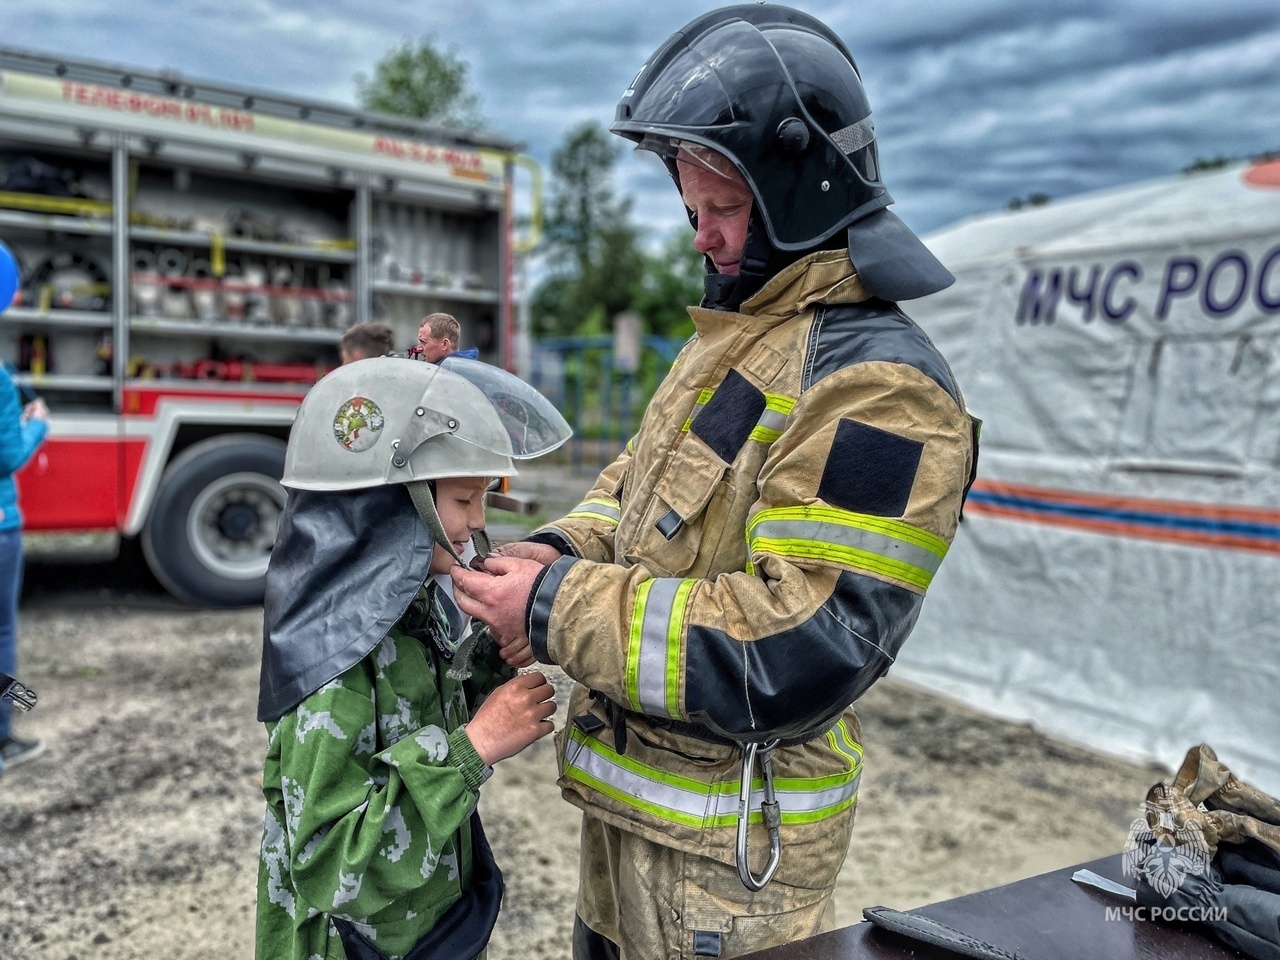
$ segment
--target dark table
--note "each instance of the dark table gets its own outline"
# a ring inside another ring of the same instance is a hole
[[[1244,956],[1193,926],[1107,916],[1107,908],[1135,907],[1134,901],[1073,882],[1070,876],[1082,867],[1132,888],[1133,881],[1122,874],[1119,854],[909,911],[940,922],[1025,960],[1237,960]],[[956,960],[957,954],[885,931],[868,922],[862,923],[749,955],[751,960]]]

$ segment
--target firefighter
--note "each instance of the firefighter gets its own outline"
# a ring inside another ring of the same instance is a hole
[[[927,589],[952,539],[976,458],[976,429],[945,361],[897,304],[949,285],[953,278],[893,213],[880,173],[874,124],[857,69],[845,45],[821,21],[783,6],[728,7],[697,18],[655,51],[619,103],[612,130],[662,157],[684,201],[708,270],[703,304],[689,309],[697,331],[650,402],[636,434],[576,509],[485,563],[490,574],[452,569],[460,607],[490,624],[509,655],[558,664],[576,680],[567,727],[557,736],[562,794],[584,812],[575,958],[735,956],[814,934],[832,926],[831,895],[851,838],[863,753],[853,703],[890,667],[917,619]]]

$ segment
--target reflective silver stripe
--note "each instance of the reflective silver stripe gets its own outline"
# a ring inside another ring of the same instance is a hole
[[[874,123],[870,115],[865,118],[832,133],[830,137],[845,154],[851,154],[865,147],[875,140]]]
[[[714,787],[689,778],[671,774],[618,755],[598,740],[585,738],[571,730],[573,742],[566,752],[566,775],[582,780],[578,773],[585,774],[598,789],[617,800],[667,820],[696,827],[730,827],[737,823],[739,797],[737,781],[719,783]],[[795,786],[808,781],[795,778],[778,778],[775,782],[775,792],[784,822],[812,822],[834,815],[847,807],[856,797],[860,781],[860,769],[845,777],[822,778],[824,785],[811,789]],[[752,819],[759,820],[764,791],[753,787],[751,801]]]
[[[782,431],[786,426],[788,415],[771,409],[766,409],[758,421],[758,426],[770,430]]]
[[[927,571],[931,575],[937,573],[943,558],[935,553],[897,538],[847,525],[806,520],[765,520],[756,525],[751,532],[751,539],[802,540],[834,544],[865,551]]]
[[[678,578],[655,578],[647,596],[644,610],[637,670],[636,697],[640,711],[664,716],[668,715],[666,689],[669,627],[677,593],[683,581]]]

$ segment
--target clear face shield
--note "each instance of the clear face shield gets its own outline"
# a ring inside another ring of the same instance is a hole
[[[728,180],[739,182],[745,182],[741,174],[727,156],[711,147],[691,141],[655,134],[646,134],[636,144],[635,151],[655,154],[662,159],[673,173],[677,173],[679,164],[693,164]]]
[[[531,459],[556,449],[570,437],[571,429],[556,408],[530,385],[504,370],[477,360],[449,356],[439,364],[440,369],[462,378],[482,395],[493,415],[471,419],[465,412],[459,412],[460,425],[455,436],[491,452],[517,459]],[[423,404],[448,409],[451,390],[446,378],[436,378],[423,395]]]

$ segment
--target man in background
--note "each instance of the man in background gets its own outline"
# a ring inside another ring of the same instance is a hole
[[[469,359],[478,359],[478,349],[459,350],[461,329],[459,321],[451,315],[437,312],[427,315],[421,323],[418,334],[418,345],[410,349],[409,354],[411,358],[425,360],[432,363],[438,363],[446,357],[456,355]]]
[[[394,352],[394,335],[390,326],[380,322],[367,322],[354,325],[345,332],[339,344],[339,351],[342,364],[346,364],[357,360],[388,355]]]

